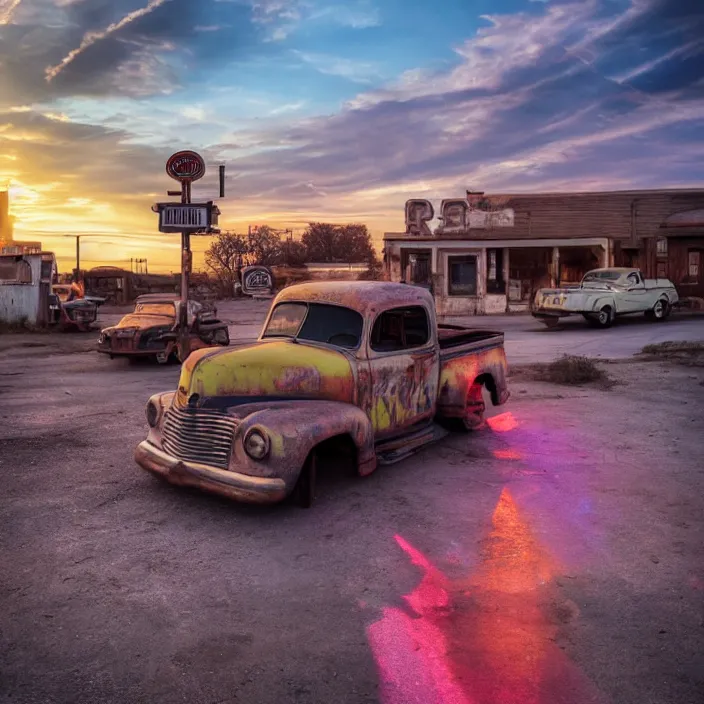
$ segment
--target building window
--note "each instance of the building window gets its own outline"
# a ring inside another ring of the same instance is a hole
[[[656,239],[656,254],[658,258],[667,258],[668,254],[668,242],[667,238],[661,237]]]
[[[42,260],[41,265],[41,280],[51,282],[53,274],[54,269],[52,260]]]
[[[32,272],[30,263],[19,257],[17,258],[3,259],[0,263],[0,284],[32,284]]]
[[[694,283],[699,281],[699,277],[701,261],[701,252],[698,250],[688,250],[688,279]]]
[[[455,296],[477,296],[477,256],[448,256],[448,268],[449,272],[448,281],[448,295]]]
[[[487,249],[487,293],[492,294],[505,294],[506,288],[503,273],[503,249]]]
[[[384,352],[397,351],[422,346],[428,343],[430,336],[427,311],[419,305],[405,308],[398,308],[386,311],[377,317],[372,330],[370,345],[373,351]]]
[[[667,266],[667,262],[657,262],[657,270],[656,274],[657,278],[668,278]]]

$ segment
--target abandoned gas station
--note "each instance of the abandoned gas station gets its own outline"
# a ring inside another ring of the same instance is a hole
[[[608,266],[639,266],[648,278],[671,278],[683,298],[704,296],[704,278],[700,267],[704,245],[704,189],[672,189],[590,193],[492,194],[468,191],[465,198],[443,199],[437,219],[432,202],[422,199],[408,200],[405,209],[405,232],[384,234],[384,260],[387,279],[426,286],[433,291],[439,315],[492,314],[528,309],[534,293],[539,287],[576,284],[589,269]],[[431,229],[436,219],[440,224]]]

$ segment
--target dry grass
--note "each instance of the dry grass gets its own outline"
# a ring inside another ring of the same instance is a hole
[[[704,342],[686,341],[675,342],[674,340],[661,343],[648,345],[641,350],[641,355],[652,360],[665,361],[669,361],[690,366],[704,366]]]
[[[528,365],[516,368],[511,372],[512,376],[522,377],[532,381],[538,381],[569,386],[597,385],[601,388],[610,388],[614,383],[606,373],[592,359],[581,356],[572,356],[566,355],[550,363]]]

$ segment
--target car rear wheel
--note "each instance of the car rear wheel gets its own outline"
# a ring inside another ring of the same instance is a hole
[[[542,318],[541,321],[545,326],[551,329],[556,328],[559,324],[559,317],[548,317],[546,318]]]

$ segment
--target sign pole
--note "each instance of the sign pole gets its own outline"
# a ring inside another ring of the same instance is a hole
[[[181,236],[182,261],[181,276],[181,300],[179,325],[180,329],[180,353],[181,361],[184,362],[190,354],[190,336],[188,328],[188,299],[190,279],[192,255],[190,248],[190,232],[184,229]],[[182,183],[182,194],[181,201],[185,204],[190,204],[191,200],[191,182],[183,180]]]

